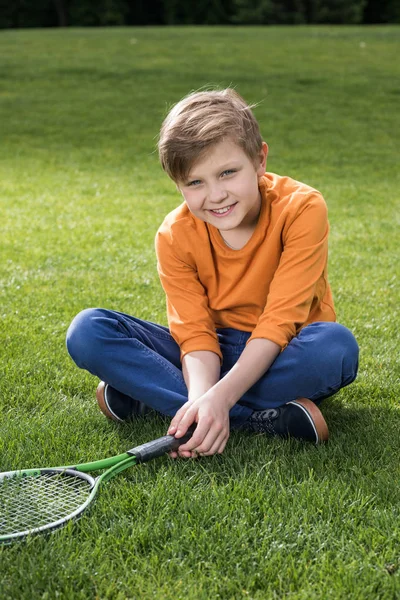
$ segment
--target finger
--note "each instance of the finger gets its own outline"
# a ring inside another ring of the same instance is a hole
[[[178,453],[180,458],[192,458],[192,452],[187,451],[181,452],[179,451]]]
[[[181,420],[185,413],[184,406],[182,406],[176,413],[172,420],[171,421],[168,431],[169,434],[173,428],[176,430]]]
[[[169,428],[167,433],[170,435],[174,435],[178,428],[180,423],[188,408],[185,403],[180,409],[179,409],[171,421]]]
[[[218,450],[224,440],[226,436],[226,432],[225,430],[221,432],[214,432],[212,436],[206,436],[206,437],[202,444],[198,447],[196,449],[199,453],[203,455],[208,456],[215,454]]]
[[[184,436],[187,432],[190,426],[196,422],[197,410],[194,408],[191,409],[189,408],[184,415],[181,420],[174,435],[178,439]],[[197,426],[196,433],[197,433],[198,428]],[[190,442],[191,440],[194,438],[190,438]]]
[[[186,451],[181,454],[178,455],[183,458],[188,458],[195,459],[200,457],[200,454],[195,450],[191,451]]]
[[[212,424],[212,425],[206,433],[202,442],[195,447],[198,452],[202,454],[209,455],[212,448],[217,444],[217,448],[218,447],[226,435],[229,435],[229,428],[225,425],[217,421]]]
[[[218,439],[217,441],[206,455],[209,455],[222,454],[226,446],[227,442],[229,438],[229,434],[226,436]]]
[[[229,434],[223,441],[221,445],[217,451],[218,454],[222,454],[222,453],[224,450],[229,439]]]
[[[191,451],[195,449],[202,444],[203,441],[208,432],[209,428],[209,424],[203,419],[198,423],[195,431],[190,439],[184,444],[180,445],[180,450],[185,451]],[[187,427],[188,427],[195,421],[193,416],[193,420],[189,423]],[[179,430],[175,437],[178,437]],[[188,414],[184,417],[186,418]],[[182,428],[182,422],[181,425]]]
[[[217,453],[221,453],[225,447],[230,435],[230,431],[229,427],[223,427],[222,431],[217,431],[213,439],[207,436],[202,445],[195,449],[202,455],[209,456]]]

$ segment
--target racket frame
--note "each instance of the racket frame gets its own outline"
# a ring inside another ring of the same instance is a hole
[[[190,438],[195,427],[191,427],[184,437],[178,439],[168,435],[136,447],[124,453],[96,461],[60,467],[48,468],[34,468],[0,473],[0,484],[4,479],[16,477],[40,477],[41,473],[55,473],[66,474],[86,480],[90,485],[88,497],[77,509],[63,517],[50,523],[23,531],[4,535],[0,535],[0,543],[5,543],[25,538],[29,535],[55,530],[61,528],[69,521],[79,519],[94,499],[101,483],[109,480],[119,473],[136,464],[148,461],[176,449]],[[102,469],[108,469],[95,478],[87,473]]]

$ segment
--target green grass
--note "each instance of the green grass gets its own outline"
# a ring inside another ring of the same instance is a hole
[[[103,420],[94,403],[95,378],[75,368],[64,346],[66,328],[76,313],[87,306],[105,306],[166,324],[164,297],[156,275],[153,237],[164,215],[181,200],[159,167],[154,142],[167,107],[191,90],[210,84],[235,86],[249,102],[260,102],[255,112],[270,148],[268,170],[293,177],[321,189],[328,203],[331,225],[330,274],[339,320],[355,332],[362,352],[358,381],[323,404],[332,438],[325,448],[235,433],[222,456],[192,461],[161,459],[125,472],[102,489],[95,506],[85,518],[50,536],[0,548],[0,599],[266,599],[400,599],[399,296],[399,169],[400,29],[395,27],[200,28],[3,31],[0,36],[1,355],[0,360],[0,470],[88,461],[117,453],[165,433],[168,421],[156,418],[120,427]]]

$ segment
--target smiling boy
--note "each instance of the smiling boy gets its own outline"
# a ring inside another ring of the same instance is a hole
[[[75,362],[101,379],[96,395],[100,408],[111,419],[123,421],[153,409],[172,417],[168,433],[180,438],[194,422],[197,426],[192,438],[178,450],[180,456],[210,455],[224,452],[231,427],[285,437],[294,437],[319,443],[328,440],[328,427],[318,405],[325,398],[352,382],[357,374],[358,346],[350,331],[336,322],[331,291],[327,278],[328,226],[326,204],[318,191],[293,179],[266,172],[268,146],[262,139],[257,122],[249,106],[234,90],[194,92],[182,100],[170,111],[161,128],[159,151],[162,166],[182,194],[184,202],[167,216],[157,232],[156,247],[159,274],[167,299],[168,328],[107,309],[89,309],[76,316],[69,329],[66,346]]]

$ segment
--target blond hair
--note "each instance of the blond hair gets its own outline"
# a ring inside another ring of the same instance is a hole
[[[194,92],[185,97],[170,110],[162,125],[158,144],[159,156],[162,167],[172,180],[176,182],[182,182],[187,178],[192,167],[209,148],[226,139],[231,139],[241,147],[245,153],[252,161],[256,161],[262,146],[262,139],[258,123],[249,105],[245,101],[233,88],[228,88],[220,90]]]

